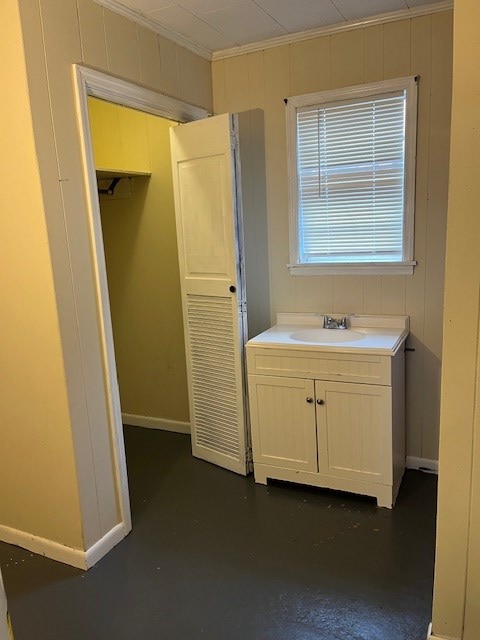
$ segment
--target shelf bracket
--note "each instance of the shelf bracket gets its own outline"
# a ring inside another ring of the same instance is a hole
[[[98,193],[102,195],[114,195],[114,192],[117,185],[121,179],[120,177],[117,177],[113,178],[110,184],[107,189],[98,189]]]

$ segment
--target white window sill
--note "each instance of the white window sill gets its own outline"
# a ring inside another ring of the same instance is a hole
[[[373,263],[351,264],[330,264],[326,265],[310,264],[292,264],[288,265],[290,275],[297,276],[341,275],[413,275],[416,260],[396,263]]]

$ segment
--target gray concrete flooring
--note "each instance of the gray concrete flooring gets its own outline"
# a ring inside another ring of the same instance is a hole
[[[431,609],[434,554],[436,476],[410,471],[405,476],[395,510],[378,509],[370,498],[279,483],[264,486],[191,457],[189,436],[129,427],[125,428],[134,530],[124,541],[87,573],[0,542],[0,557],[15,633],[15,640],[279,640],[425,640]]]

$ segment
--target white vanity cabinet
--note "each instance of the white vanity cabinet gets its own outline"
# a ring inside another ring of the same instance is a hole
[[[266,484],[268,478],[296,482],[374,496],[379,506],[393,508],[405,467],[404,352],[403,339],[393,355],[356,352],[345,353],[312,347],[297,349],[290,345],[283,347],[252,342],[247,345],[247,359],[251,428],[255,481]]]

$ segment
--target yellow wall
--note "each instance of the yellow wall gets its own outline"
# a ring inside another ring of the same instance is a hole
[[[9,61],[4,75],[8,84],[0,109],[2,132],[1,210],[2,214],[1,253],[5,265],[1,272],[1,291],[7,312],[2,313],[2,371],[0,471],[0,523],[80,549],[88,549],[121,522],[120,502],[114,468],[107,384],[104,371],[104,348],[100,324],[81,150],[73,84],[72,63],[85,64],[206,108],[211,105],[210,63],[171,42],[89,0],[1,0],[0,9],[4,33],[1,45],[4,59]]]
[[[34,143],[18,10],[14,0],[5,0],[0,3],[0,21],[5,28],[0,43],[1,55],[9,61],[4,74],[6,90],[0,102],[0,127],[3,153],[0,157],[0,207],[2,226],[0,237],[0,295],[2,299],[0,365],[2,383],[0,389],[0,539],[3,534],[1,527],[13,528],[75,547],[83,545],[78,491],[65,378],[47,231],[43,210],[44,206]]]
[[[434,599],[433,628],[435,635],[475,640],[480,637],[480,423],[478,399],[480,390],[479,324],[480,320],[480,254],[478,244],[480,233],[479,203],[480,199],[480,77],[478,71],[480,60],[480,6],[477,0],[455,0],[453,115],[447,246],[447,257],[444,332],[444,363],[442,375],[442,401],[440,443],[440,461],[436,567]]]
[[[101,126],[92,125],[92,131],[96,166],[110,166],[119,158],[124,169],[151,170],[151,178],[132,178],[130,185],[132,197],[118,199],[107,196],[100,199],[117,367],[123,413],[188,423],[188,399],[183,328],[170,154],[169,128],[175,124],[167,120],[90,98],[89,111]],[[109,123],[127,122],[131,142],[118,150],[117,143],[125,140],[124,128],[120,127],[121,134]],[[122,184],[117,187],[117,193],[122,194]],[[101,144],[96,143],[97,136],[101,138]]]
[[[451,82],[452,12],[445,12],[322,37],[213,62],[214,112],[240,111],[258,107],[265,110],[268,215],[269,219],[270,286],[272,315],[279,311],[325,311],[376,314],[409,314],[411,321],[410,346],[417,350],[407,355],[407,395],[408,455],[432,459],[437,458],[442,330],[444,255],[447,197]],[[289,261],[285,110],[284,97],[415,74],[420,74],[415,243],[415,257],[418,261],[414,276],[353,276],[291,277],[286,266]]]

